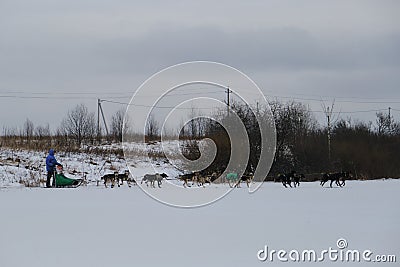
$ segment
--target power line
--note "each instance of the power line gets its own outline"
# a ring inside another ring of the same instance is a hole
[[[70,92],[72,91],[67,92],[47,91],[36,92],[26,91],[0,91],[0,94],[22,94],[41,95],[90,95],[109,94],[124,94],[124,95],[128,94],[132,94],[132,92],[126,92],[106,91],[86,92]]]
[[[119,104],[130,106],[145,107],[150,108],[173,109],[176,107],[172,106],[163,106],[149,105],[133,104],[116,101],[114,101],[102,99],[101,101],[110,103]],[[339,114],[343,113],[347,114],[354,113],[362,113],[375,112],[388,110],[386,108],[384,109],[374,109],[366,110],[346,111],[331,111],[332,113]],[[310,112],[317,113],[323,113],[326,111],[314,110],[309,109]],[[193,109],[192,107],[190,108],[175,108],[178,109]],[[202,108],[198,107],[196,108],[203,109],[214,109],[212,108]],[[400,111],[400,110],[394,109],[392,107],[392,110],[399,111]]]
[[[400,101],[362,101],[344,100],[335,100],[335,102],[346,103],[350,103],[369,104],[399,104],[400,102]],[[288,96],[274,95],[265,94],[267,96],[279,98],[292,99],[300,100],[313,101],[321,102],[322,101],[328,101],[328,99],[319,98],[321,99],[313,98],[305,98]]]
[[[83,99],[89,99],[89,97],[60,97],[42,96],[20,96],[12,95],[8,96],[0,95],[0,98],[8,98],[25,99]],[[91,96],[90,98],[92,98]]]
[[[293,95],[310,96],[326,98],[329,98],[334,99],[332,98],[339,99],[368,99],[372,100],[379,99],[388,99],[392,100],[395,99],[400,100],[400,98],[398,97],[364,97],[344,96],[325,95],[311,94],[295,93],[291,93],[289,94]],[[273,92],[271,91],[270,91],[271,93]]]
[[[0,91],[0,95],[3,95],[10,94],[13,96],[21,94],[30,95],[97,95],[123,95],[131,98],[134,92],[121,92],[109,91],[87,92],[59,92],[55,91],[45,92],[44,91],[40,92],[17,91]],[[164,96],[186,95],[198,94],[207,93],[220,93],[223,91],[216,91],[214,88],[211,92],[207,89],[201,88],[197,88],[193,90],[203,90],[203,91],[199,92],[181,93],[169,93]],[[159,96],[159,94],[151,94],[149,95],[140,95],[143,96]]]
[[[10,95],[8,96],[4,95],[0,95],[0,98],[6,98],[25,99],[66,99],[96,99],[96,97],[95,96],[91,97],[85,96],[24,96]],[[122,99],[122,98],[126,99],[128,97],[116,96],[111,96],[108,98],[115,99]]]
[[[169,109],[183,109],[190,110],[196,107],[185,108],[183,107],[165,106],[148,105],[136,104],[126,103],[117,101],[113,101],[109,100],[101,99],[101,102],[106,102],[111,103],[125,105],[130,106],[143,107],[152,108]],[[203,109],[213,109],[215,108],[204,107],[202,108],[198,107],[196,108]]]
[[[337,114],[344,113],[362,113],[375,112],[387,110],[388,109],[373,109],[369,110],[364,110],[348,111],[334,111],[331,113],[339,113]],[[324,113],[324,111],[313,111],[311,112],[320,113]]]
[[[133,92],[117,92],[113,91],[99,92],[58,92],[54,91],[46,92],[45,91],[39,92],[17,91],[2,91],[0,94],[1,98],[23,98],[53,99],[57,99],[56,95],[79,95],[78,97],[69,97],[69,99],[83,98],[80,95],[96,95],[96,99],[99,95],[106,96],[110,98],[130,98]],[[265,96],[280,98],[301,100],[308,101],[330,101],[326,98],[340,98],[335,102],[346,103],[373,104],[400,104],[400,98],[378,98],[356,97],[331,96],[323,95],[293,93],[293,95],[316,96],[320,98],[306,97],[299,97],[289,96],[283,95],[271,94],[266,93]],[[224,93],[220,90],[205,91],[204,92],[204,88],[195,88],[194,90],[203,90],[202,92],[177,93],[167,94],[163,97],[185,95],[205,94]],[[392,99],[389,101],[363,101],[347,100],[350,99]],[[155,96],[159,96],[157,95],[140,95],[140,97]],[[248,92],[245,94],[250,94],[259,95],[258,93]],[[19,96],[19,94],[25,94],[25,96]],[[37,95],[47,95],[45,96],[35,96]],[[234,93],[233,91],[230,92]]]
[[[37,96],[15,95],[22,92],[14,92],[13,91],[14,95],[0,95],[0,98],[28,99],[58,99],[62,100],[67,99],[97,99],[99,95],[102,96],[102,101],[118,104],[139,106],[153,108],[162,108],[171,109],[176,107],[170,106],[142,105],[138,104],[130,104],[128,103],[110,100],[111,99],[126,99],[131,97],[129,96],[118,96],[118,93],[114,94],[111,96],[107,96],[107,94],[100,94],[92,92],[84,93],[85,92],[78,93],[80,92],[51,93],[50,96],[39,96],[39,94],[44,94],[44,92],[32,92],[29,94],[38,94]],[[400,103],[400,101],[360,101],[342,100],[338,100],[335,102],[350,103],[356,103],[379,104],[391,104]],[[380,109],[369,109],[365,110],[343,111],[336,111],[332,113],[341,113],[345,114],[362,113],[385,111],[388,108],[384,108]],[[200,94],[221,93],[225,92],[221,90],[220,91],[212,90],[214,91],[200,92],[180,93],[168,94],[164,96],[193,95]],[[308,98],[295,97],[274,95],[265,95],[268,96],[282,98],[296,99],[301,100],[312,101],[316,101],[320,102],[325,100],[324,99]],[[310,110],[310,112],[317,113],[322,113],[325,111],[319,110]],[[400,109],[392,108],[390,109],[399,113]],[[93,96],[85,96],[85,94],[91,95],[92,94],[96,94],[97,97]],[[191,108],[177,108],[180,109],[193,109]],[[58,94],[66,96],[55,96]],[[72,96],[75,94],[81,96]],[[231,89],[230,92],[235,93]],[[142,96],[146,98],[146,95]],[[206,109],[211,109],[207,107]]]

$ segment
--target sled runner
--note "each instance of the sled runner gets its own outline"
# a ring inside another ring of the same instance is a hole
[[[71,188],[75,188],[81,185],[83,181],[83,179],[74,179],[66,177],[63,173],[63,169],[62,166],[57,166],[57,169],[55,175],[54,174],[55,180],[54,187],[60,188],[63,187]]]

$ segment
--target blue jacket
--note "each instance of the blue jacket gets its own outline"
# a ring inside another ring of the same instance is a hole
[[[57,161],[54,155],[54,151],[55,150],[51,149],[49,150],[49,154],[46,159],[46,168],[47,172],[53,172],[55,171],[55,167],[56,165],[60,165]]]

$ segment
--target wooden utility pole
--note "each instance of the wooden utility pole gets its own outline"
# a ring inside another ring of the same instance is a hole
[[[228,85],[226,92],[227,94],[227,113],[229,116],[230,108],[230,93],[232,92],[229,87]]]
[[[100,130],[100,106],[101,104],[100,99],[97,99],[97,137],[99,141],[100,139],[100,133],[101,135]]]
[[[258,117],[259,114],[259,103],[257,100],[256,105],[256,111]]]
[[[329,109],[329,107],[327,107],[327,111],[326,116],[327,116],[328,132],[328,156],[329,164],[331,161],[331,118],[332,110]]]
[[[98,136],[100,137],[101,130],[100,127],[100,113],[101,113],[104,125],[106,131],[107,137],[108,139],[109,133],[106,121],[103,110],[101,104],[102,100],[100,99],[98,99],[98,119],[97,124],[98,130],[97,128],[98,132]]]
[[[331,163],[331,123],[334,106],[334,102],[333,100],[331,107],[326,107],[323,103],[323,112],[324,112],[327,119],[327,128],[328,154],[328,161],[330,165]]]

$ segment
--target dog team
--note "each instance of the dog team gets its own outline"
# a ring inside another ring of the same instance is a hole
[[[186,174],[178,176],[177,180],[181,181],[184,188],[196,186],[200,187],[205,187],[206,184],[210,184],[216,180],[220,175],[215,172],[211,174],[207,174],[200,172],[195,172]],[[111,184],[112,189],[116,184],[119,188],[126,181],[127,185],[130,187],[137,184],[136,180],[131,176],[128,170],[123,173],[118,173],[117,171],[112,174],[107,174],[101,177],[104,182],[105,187],[107,188],[107,184]],[[348,172],[337,172],[335,173],[323,173],[320,184],[322,187],[326,182],[330,181],[330,188],[334,184],[339,187],[345,186],[345,181],[353,176]],[[293,170],[286,174],[278,174],[278,181],[282,183],[285,188],[290,187],[296,187],[300,186],[300,181],[305,179],[305,174],[298,174]],[[233,173],[227,173],[225,178],[231,188],[240,188],[241,183],[245,182],[249,188],[253,180],[253,174],[249,173],[243,174],[240,178],[237,173],[231,172]],[[155,188],[155,184],[157,181],[157,186],[161,189],[162,181],[163,179],[167,179],[168,175],[164,173],[158,173],[154,174],[145,174],[141,180],[141,184],[145,183],[148,186]]]
[[[321,186],[325,186],[323,185],[330,180],[330,187],[332,188],[333,183],[335,182],[335,183],[338,187],[342,187],[346,185],[345,184],[346,179],[352,178],[352,176],[350,172],[336,172],[334,173],[323,173],[322,176],[320,184]],[[290,173],[286,174],[279,174],[278,176],[278,180],[282,183],[285,188],[287,188],[287,186],[292,187],[292,182],[294,187],[299,186],[300,184],[301,179],[305,179],[305,175],[303,174],[298,174],[293,169]]]
[[[210,184],[216,180],[220,176],[215,172],[209,175],[199,172],[192,172],[194,173],[185,174],[178,176],[177,180],[183,182],[183,187],[187,188],[196,185],[199,187],[205,187],[206,184]],[[109,187],[106,185],[110,184],[111,188],[115,187],[116,184],[119,188],[126,180],[126,182],[130,188],[132,184],[137,185],[136,181],[130,174],[128,170],[123,173],[119,173],[116,171],[111,174],[106,174],[101,177],[106,188]],[[164,173],[158,173],[154,174],[145,174],[142,179],[140,183],[142,184],[144,183],[148,186],[155,188],[156,181],[158,187],[161,188],[162,182],[163,179],[167,179],[168,175]],[[244,175],[239,179],[237,173],[229,173],[227,176],[227,181],[231,187],[240,187],[240,182],[245,182],[249,188],[253,178],[252,174],[248,174]],[[236,178],[232,179],[233,174]]]

